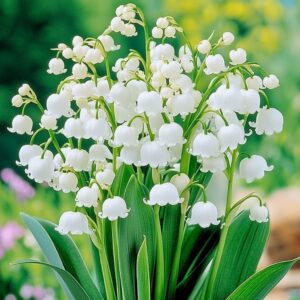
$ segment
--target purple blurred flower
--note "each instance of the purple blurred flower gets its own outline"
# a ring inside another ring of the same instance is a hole
[[[10,223],[6,223],[3,227],[0,227],[0,258],[4,255],[6,251],[14,247],[16,240],[24,236],[25,232],[25,231],[21,226],[14,222],[8,222]]]
[[[17,197],[20,201],[24,201],[29,198],[33,197],[35,194],[35,190],[28,182],[23,179],[17,174],[15,173],[13,169],[7,168],[1,170],[0,175],[3,181],[8,184],[11,189],[15,192]]]
[[[30,299],[32,298],[37,300],[54,299],[54,293],[52,289],[47,289],[37,286],[33,286],[28,284],[24,284],[21,288],[20,292],[20,296],[25,299]]]

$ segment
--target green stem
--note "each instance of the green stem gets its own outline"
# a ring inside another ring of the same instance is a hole
[[[113,253],[115,272],[116,285],[117,293],[117,299],[120,300],[122,296],[121,289],[120,269],[119,264],[119,259],[118,248],[119,250],[118,241],[118,220],[111,222],[112,230],[113,251]]]
[[[213,261],[211,275],[208,284],[206,293],[207,295],[206,299],[211,300],[214,287],[214,285],[217,273],[218,273],[219,267],[224,249],[227,236],[232,216],[228,216],[224,225],[221,232],[221,235],[219,243],[215,257]],[[233,185],[233,181],[236,161],[237,159],[238,153],[237,149],[233,151],[232,158],[231,166],[228,173],[229,173],[229,177],[227,194],[226,207],[225,215],[229,215],[228,214],[231,208],[232,203]]]
[[[115,300],[116,298],[115,292],[114,290],[112,278],[111,274],[107,257],[104,247],[102,244],[99,250],[99,254],[101,263],[101,267],[103,276],[106,293],[107,299],[111,300]]]
[[[160,221],[159,212],[160,207],[158,205],[154,207],[155,219],[155,225],[157,244],[156,266],[155,287],[155,294],[154,299],[157,300],[163,300],[164,298],[164,262],[163,243],[161,229]]]

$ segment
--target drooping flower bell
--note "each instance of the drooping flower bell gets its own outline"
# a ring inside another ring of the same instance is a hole
[[[180,198],[179,195],[177,188],[171,183],[166,182],[168,183],[158,184],[154,185],[150,191],[149,198],[149,200],[145,201],[145,203],[152,206],[155,205],[164,206],[168,204],[173,205],[180,204],[183,200],[183,198]]]
[[[202,165],[200,170],[205,173],[208,172],[215,173],[224,171],[226,168],[226,162],[223,154],[218,155],[220,156],[214,157],[205,158],[201,158],[197,161],[201,162]]]
[[[246,89],[242,89],[240,90],[241,100],[241,105],[238,111],[239,113],[244,114],[252,114],[258,111],[260,107],[260,99],[258,91],[257,91],[253,89],[244,90]]]
[[[190,182],[190,178],[184,173],[174,175],[171,179],[170,182],[171,183],[176,187],[179,194],[180,195]]]
[[[68,166],[72,167],[74,170],[78,172],[83,171],[88,171],[89,169],[89,155],[87,151],[82,149],[72,149],[67,153],[66,158],[66,162],[64,163]]]
[[[114,196],[115,197],[111,198],[106,199],[103,203],[102,210],[103,211],[98,214],[100,218],[107,218],[111,221],[115,221],[119,218],[125,218],[127,217],[130,210],[130,209],[127,208],[126,203],[124,199],[118,196]]]
[[[260,179],[263,178],[265,172],[267,171],[271,171],[273,170],[273,166],[268,166],[266,160],[261,156],[257,155],[253,155],[249,158],[244,158],[240,163],[239,170],[241,178],[245,179],[248,184],[256,179]]]
[[[141,145],[139,144],[136,146],[123,146],[120,152],[120,158],[119,156],[120,161],[128,165],[130,165],[132,164],[136,166],[140,166],[142,165],[141,156],[140,149],[141,151]]]
[[[61,74],[65,73],[67,71],[64,67],[64,61],[60,58],[54,58],[49,61],[49,69],[46,71],[50,74],[58,75]]]
[[[193,142],[191,151],[192,155],[199,156],[204,157],[202,158],[214,157],[218,156],[220,153],[220,145],[218,140],[216,136],[212,133],[206,133],[208,134],[202,133],[198,133],[200,134],[197,134]]]
[[[19,153],[19,161],[15,162],[19,165],[23,166],[27,166],[30,160],[35,157],[41,155],[43,150],[42,149],[39,145],[24,145],[20,148]]]
[[[134,127],[131,127],[127,125],[124,124],[117,127],[114,134],[114,142],[113,140],[114,145],[118,147],[121,146],[136,146],[138,143],[138,138],[139,134],[138,130]]]
[[[40,126],[48,130],[53,130],[57,129],[57,120],[53,115],[47,114],[43,114],[41,118]]]
[[[84,129],[82,121],[80,119],[70,118],[66,120],[64,127],[61,131],[67,138],[69,138],[73,137],[78,139],[83,137],[84,135]]]
[[[62,190],[64,193],[75,192],[78,190],[78,180],[77,176],[73,173],[71,172],[67,172],[69,173],[63,173],[59,174],[58,181],[58,188]]]
[[[115,174],[112,169],[107,168],[102,171],[97,172],[96,177],[97,182],[102,186],[102,185],[106,186],[110,186],[112,184],[115,177]]]
[[[167,106],[169,110],[172,114],[173,116],[182,115],[180,116],[185,116],[195,111],[195,99],[191,93],[183,93],[185,94],[181,94],[175,95],[176,96],[170,98],[167,103]]]
[[[29,116],[25,115],[18,115],[14,117],[12,123],[12,127],[8,128],[9,131],[13,133],[16,133],[21,135],[26,133],[26,134],[30,135],[34,132],[32,132],[33,122],[31,118]]]
[[[137,99],[137,112],[140,113],[146,112],[145,113],[150,116],[155,115],[156,115],[162,112],[163,109],[162,104],[162,99],[161,95],[157,92],[155,91],[151,91],[149,92],[145,91],[140,94]]]
[[[214,74],[218,74],[221,72],[226,71],[227,68],[226,68],[225,64],[224,59],[221,54],[217,54],[215,55],[209,55],[206,59],[206,68],[204,71],[207,75]]]
[[[183,134],[183,130],[181,126],[174,122],[170,122],[172,123],[167,123],[162,125],[159,130],[159,143],[168,147],[175,146],[178,144],[183,144],[184,142]]]
[[[153,168],[166,166],[170,160],[170,155],[166,147],[166,146],[161,145],[158,141],[150,141],[148,142],[144,142],[141,147],[140,154],[141,161],[142,165],[149,165]]]
[[[218,214],[216,206],[211,202],[196,202],[193,206],[191,210],[191,214],[190,218],[187,219],[187,223],[190,225],[194,225],[198,224],[200,227],[205,228],[209,227],[211,224],[216,225],[217,225],[221,222],[218,220]]]
[[[98,206],[98,189],[86,186],[84,187],[83,187],[78,191],[75,199],[76,205],[76,206],[81,207],[94,207]]]
[[[85,124],[85,137],[87,138],[91,138],[97,141],[101,141],[110,139],[112,135],[112,132],[110,127],[108,123],[105,119],[101,118],[98,119],[92,118]]]
[[[83,213],[77,212],[67,211],[62,214],[60,218],[58,226],[55,227],[55,230],[59,232],[60,234],[64,235],[69,233],[74,234],[84,234],[82,233],[90,234],[93,232],[89,227],[87,218]]]
[[[44,156],[46,157],[42,158],[39,156],[34,156],[28,163],[28,167],[26,171],[28,177],[34,180],[38,183],[49,182],[51,181],[54,175],[54,163],[52,158],[50,157]]]
[[[89,160],[92,161],[100,162],[104,162],[108,159],[109,160],[113,159],[113,156],[111,152],[107,146],[103,144],[95,144],[91,146],[89,150]]]
[[[279,80],[276,75],[272,74],[268,76],[263,79],[263,84],[266,88],[270,89],[274,89],[278,87],[279,85]]]
[[[247,54],[245,50],[241,48],[236,49],[238,50],[231,50],[229,54],[231,60],[231,64],[234,65],[242,64],[246,62],[247,58]]]
[[[251,221],[255,221],[259,223],[268,222],[268,214],[269,216],[268,210],[266,206],[260,206],[260,204],[256,203],[250,207],[250,213],[249,217]]]
[[[69,99],[62,94],[53,94],[48,97],[46,104],[47,106],[47,112],[54,116],[54,117],[59,118],[63,116],[68,117],[69,117],[73,114],[73,110],[71,108],[71,103]]]
[[[236,124],[230,124],[227,126],[225,126],[220,129],[217,135],[218,138],[220,142],[221,148],[221,152],[223,152],[227,150],[227,148],[230,148],[231,150],[235,150],[239,144],[245,144],[246,141],[245,136],[244,128],[243,127]]]
[[[280,111],[274,108],[270,108],[264,107],[260,109],[259,110],[256,119],[256,123],[250,123],[251,126],[255,128],[255,130],[256,134],[261,135],[265,133],[267,136],[271,135],[275,133],[279,133],[282,131],[283,127],[283,117]]]

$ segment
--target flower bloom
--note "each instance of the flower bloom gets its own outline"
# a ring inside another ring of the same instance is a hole
[[[76,206],[81,207],[94,207],[98,206],[98,190],[90,187],[85,186],[78,190],[75,200],[76,204]]]
[[[256,179],[260,179],[263,178],[265,172],[267,171],[271,171],[273,170],[273,166],[268,166],[266,160],[261,156],[257,155],[253,155],[249,158],[244,158],[240,163],[240,168],[239,166],[240,174],[241,178],[245,179],[248,184]]]
[[[196,202],[193,206],[191,210],[191,214],[190,218],[187,219],[187,223],[190,225],[194,225],[198,224],[200,227],[205,228],[209,227],[211,224],[216,225],[217,225],[221,222],[216,218],[218,218],[218,214],[216,206],[213,203],[209,202]]]
[[[125,218],[127,217],[130,210],[127,208],[126,203],[124,199],[118,196],[114,196],[113,198],[109,198],[104,201],[103,204],[102,208],[102,212],[99,213],[99,217],[102,218],[107,218],[111,221],[115,221],[119,218]]]
[[[183,200],[183,198],[180,198],[179,195],[177,188],[171,183],[164,183],[162,184],[158,184],[154,185],[150,191],[149,200],[145,201],[146,204],[151,205],[155,205],[164,206],[168,204],[175,205],[181,203]]]
[[[63,235],[70,233],[73,234],[84,234],[82,233],[91,234],[92,232],[93,231],[89,228],[88,221],[87,217],[82,213],[78,212],[67,211],[62,214],[59,220],[59,224],[55,228],[56,231]]]
[[[15,116],[12,122],[12,127],[8,128],[9,131],[13,133],[16,133],[21,135],[26,133],[26,134],[30,135],[34,132],[32,132],[33,123],[32,119],[28,116],[24,115],[19,115]]]
[[[266,222],[268,222],[268,210],[266,206],[260,206],[257,202],[256,204],[251,206],[250,209],[250,213],[249,217],[251,221],[255,221],[259,223]]]

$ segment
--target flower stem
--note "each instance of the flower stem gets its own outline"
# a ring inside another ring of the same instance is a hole
[[[155,218],[155,225],[157,244],[156,266],[155,287],[155,294],[154,299],[156,300],[160,300],[164,299],[164,260],[163,245],[161,229],[159,213],[160,208],[157,204],[154,208]]]
[[[119,249],[118,242],[118,222],[117,220],[112,222],[112,233],[113,249],[113,253],[115,272],[116,285],[117,293],[117,298],[118,300],[121,299],[121,286],[120,273],[119,260],[118,247]]]
[[[205,298],[209,300],[212,299],[212,294],[217,273],[219,269],[219,267],[224,249],[227,236],[232,217],[228,216],[224,225],[221,232],[221,235],[219,243],[215,257],[212,264],[211,274],[209,280],[206,293],[207,297]],[[233,182],[236,160],[237,160],[238,152],[237,150],[234,150],[232,156],[232,160],[231,165],[229,171],[229,177],[227,194],[226,207],[225,215],[227,215],[231,208],[232,202],[233,186]]]

